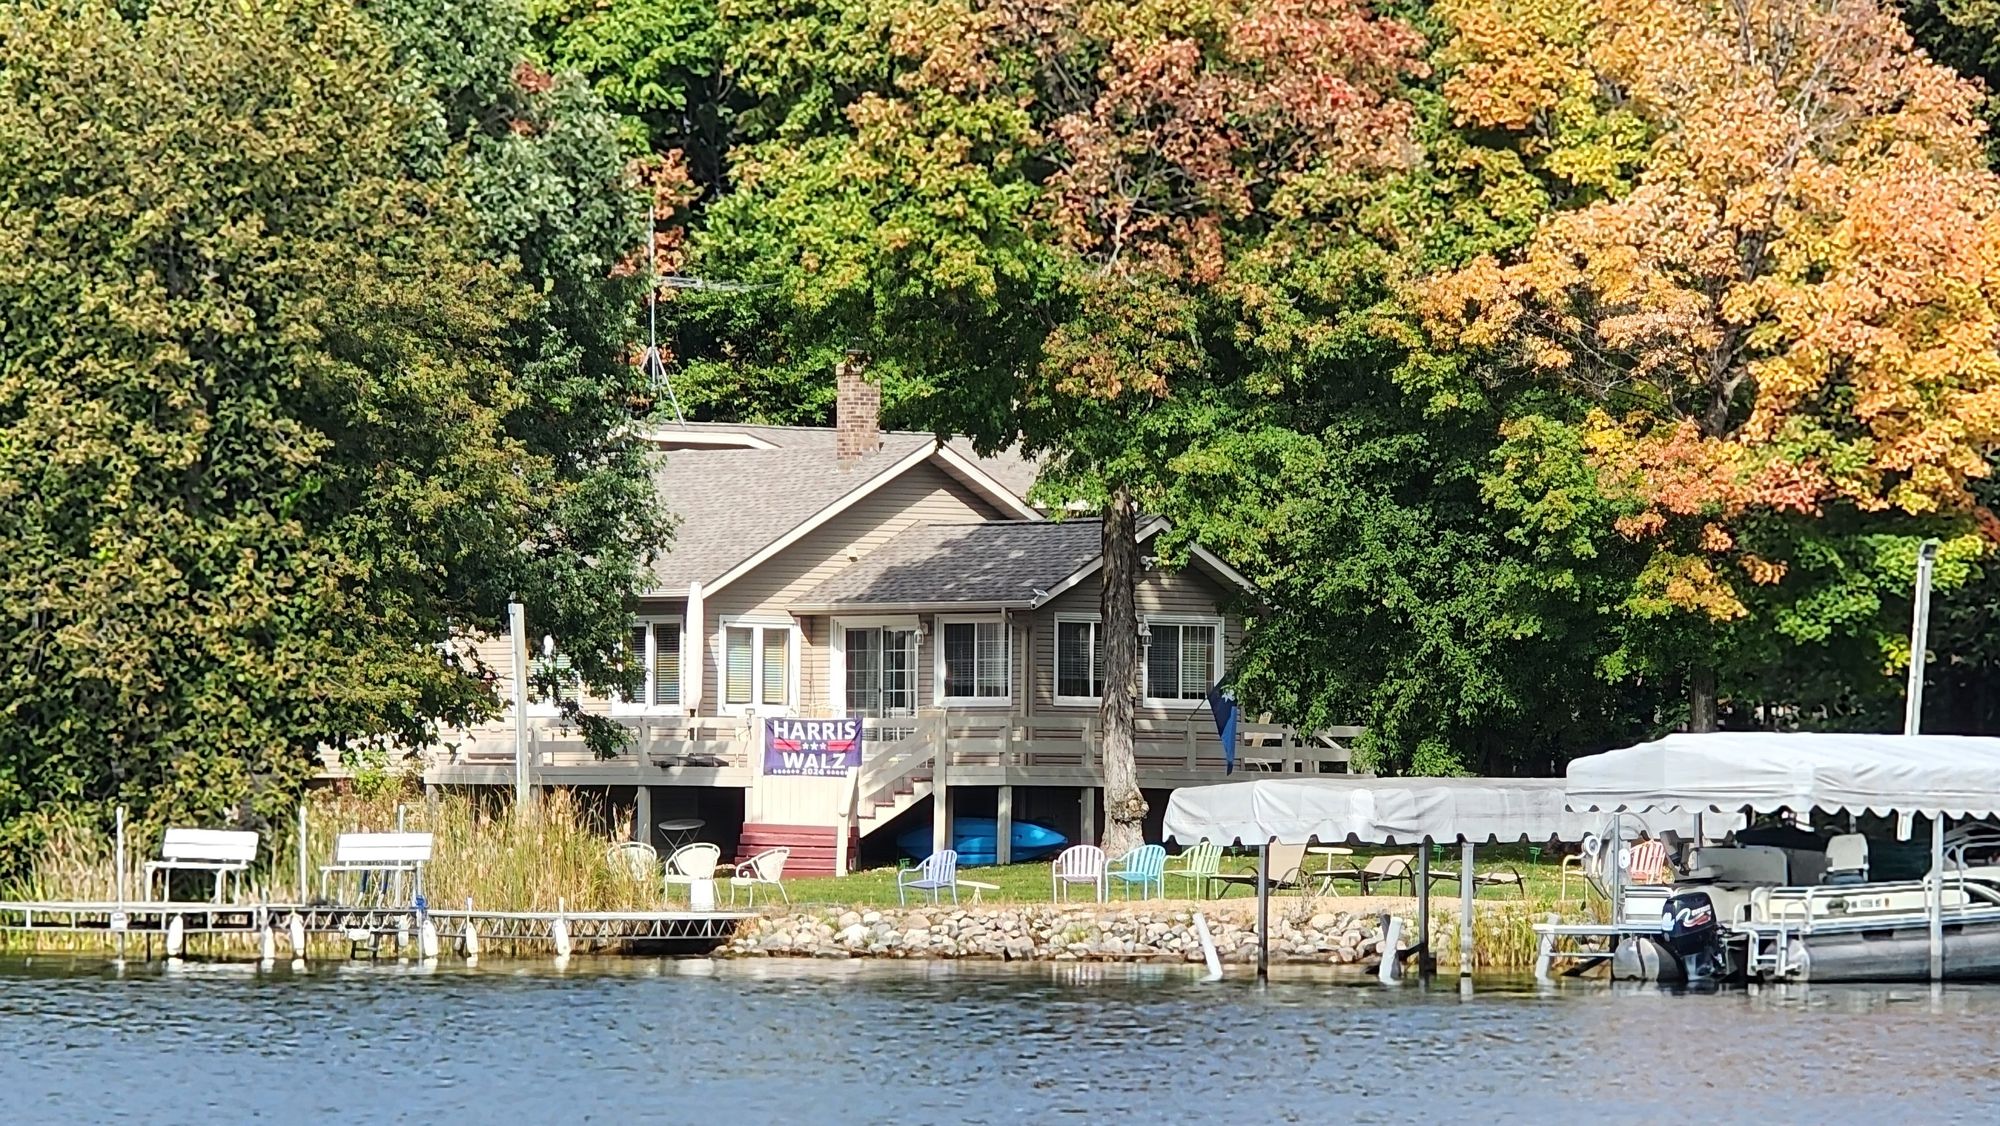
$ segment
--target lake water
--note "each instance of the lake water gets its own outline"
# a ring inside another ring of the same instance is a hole
[[[560,973],[547,963],[494,963],[478,968],[318,963],[299,973],[196,963],[176,968],[48,957],[0,961],[0,1122],[182,1121],[824,1123],[1202,1122],[1563,1123],[1995,1122],[2000,1107],[2000,988],[1785,987],[1699,996],[1575,983],[1548,990],[1520,980],[1385,988],[1350,975],[1290,971],[1261,989],[1245,977],[1210,985],[1182,967],[576,960]]]

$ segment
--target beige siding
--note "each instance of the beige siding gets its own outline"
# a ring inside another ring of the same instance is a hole
[[[1007,515],[932,465],[919,465],[883,486],[746,575],[705,599],[705,666],[704,711],[712,711],[716,701],[714,660],[707,652],[721,619],[738,615],[786,619],[791,605],[802,595],[914,524],[964,522],[1003,518]],[[837,710],[828,678],[830,655],[827,619],[816,616],[803,620],[799,673],[800,695],[798,715],[828,715]],[[930,656],[920,652],[919,667],[927,667]],[[930,690],[926,672],[920,690]]]
[[[1242,619],[1222,613],[1217,604],[1228,597],[1230,591],[1195,569],[1171,572],[1154,569],[1144,573],[1135,591],[1135,602],[1140,615],[1174,615],[1223,618],[1225,672],[1233,666],[1234,656],[1242,636]],[[1054,686],[1054,642],[1057,616],[1097,617],[1100,605],[1100,589],[1094,576],[1065,592],[1033,615],[1031,630],[1032,665],[1029,671],[1033,688],[1031,706],[1034,712],[1061,715],[1087,714],[1091,708],[1056,704]],[[1183,708],[1142,708],[1142,714],[1163,717],[1184,714]]]

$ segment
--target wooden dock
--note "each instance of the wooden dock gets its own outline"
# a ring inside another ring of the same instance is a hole
[[[706,954],[728,939],[749,914],[736,912],[658,911],[654,912],[490,911],[473,908],[422,910],[409,906],[348,906],[320,903],[261,903],[65,901],[0,901],[0,933],[97,937],[121,951],[137,950],[147,956],[179,956],[190,938],[207,936],[211,949],[245,948],[267,960],[282,948],[292,957],[303,957],[311,944],[346,944],[350,956],[477,956],[479,952],[567,955],[572,952]]]

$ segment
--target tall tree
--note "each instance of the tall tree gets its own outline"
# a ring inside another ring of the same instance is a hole
[[[1104,521],[1106,847],[1137,844],[1146,807],[1133,781],[1133,700],[1139,684],[1136,517],[1159,497],[1169,455],[1144,423],[1200,384],[1226,355],[1208,337],[1226,263],[1281,218],[1310,212],[1337,221],[1343,188],[1356,177],[1409,159],[1407,108],[1396,98],[1399,81],[1418,70],[1419,36],[1349,0],[1236,0],[1131,4],[1080,0],[986,5],[943,0],[899,5],[890,23],[891,76],[849,102],[837,131],[758,147],[737,164],[733,195],[713,203],[696,254],[716,271],[770,286],[787,308],[792,351],[828,350],[858,336],[870,341],[890,399],[906,418],[1046,454],[1041,489],[1050,500],[1092,505]]]
[[[1431,280],[1420,295],[1426,325],[1443,347],[1468,354],[1492,372],[1543,376],[1596,397],[1603,407],[1581,423],[1584,450],[1611,494],[1630,503],[1617,526],[1652,552],[1627,604],[1634,615],[1684,615],[1708,626],[1707,654],[1687,669],[1692,726],[1716,724],[1715,665],[1731,624],[1773,596],[1809,608],[1805,579],[1830,556],[1857,550],[1841,536],[1889,530],[1827,517],[1901,512],[1905,557],[1926,522],[1960,536],[1959,557],[1981,553],[1970,525],[1993,522],[1970,494],[2000,436],[2000,311],[1990,277],[2000,256],[2000,186],[1984,165],[1977,88],[1916,52],[1897,17],[1871,0],[1654,0],[1597,8],[1551,35],[1532,22],[1545,8],[1458,0],[1442,9],[1453,26],[1451,103],[1469,127],[1500,133],[1572,189],[1571,200],[1519,254],[1482,258]]]
[[[628,466],[601,409],[548,394],[599,359],[627,307],[564,290],[605,282],[585,254],[535,257],[537,217],[562,213],[563,201],[501,192],[531,170],[559,182],[591,141],[566,152],[535,108],[546,90],[516,89],[494,117],[428,95],[467,87],[421,67],[367,15],[341,0],[289,0],[222,6],[172,0],[147,7],[65,0],[0,8],[0,304],[10,310],[0,360],[0,620],[15,642],[0,659],[0,818],[7,857],[33,830],[28,810],[102,814],[122,802],[142,817],[256,822],[287,810],[324,746],[375,740],[421,745],[438,722],[469,722],[497,708],[490,685],[442,647],[460,629],[497,627],[509,587],[616,638],[624,608],[604,592],[630,589],[646,542],[626,516],[606,525],[581,518],[593,494],[616,494]],[[572,197],[586,211],[609,190],[599,185]],[[596,671],[620,675],[608,644]],[[504,174],[504,150],[523,159]]]

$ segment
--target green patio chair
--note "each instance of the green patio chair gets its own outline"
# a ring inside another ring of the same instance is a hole
[[[1182,879],[1190,885],[1190,898],[1207,899],[1212,889],[1212,882],[1219,872],[1222,849],[1220,845],[1203,841],[1180,853],[1181,867],[1165,869],[1164,877]]]

